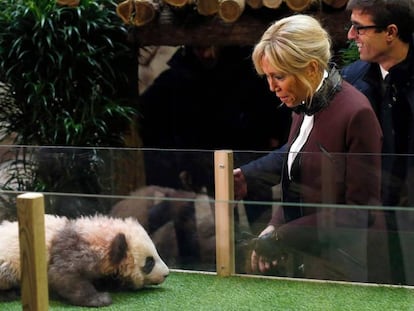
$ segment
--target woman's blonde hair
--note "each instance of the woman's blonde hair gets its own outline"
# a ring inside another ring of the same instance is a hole
[[[321,25],[318,20],[311,16],[303,14],[295,14],[281,19],[275,22],[265,31],[260,40],[256,45],[253,52],[252,57],[255,68],[259,75],[263,75],[262,64],[263,57],[266,57],[272,66],[282,73],[293,75],[304,84],[308,91],[307,97],[312,98],[314,91],[310,82],[305,75],[305,70],[311,61],[316,61],[321,72],[328,69],[331,56],[331,39],[328,33]]]

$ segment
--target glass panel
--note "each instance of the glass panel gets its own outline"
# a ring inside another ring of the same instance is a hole
[[[246,262],[244,271],[241,264],[238,272],[304,278],[391,284],[414,284],[410,264],[413,260],[414,248],[414,215],[412,206],[408,206],[410,182],[398,180],[395,174],[391,177],[382,175],[382,198],[387,198],[387,193],[393,188],[395,205],[381,206],[381,187],[380,164],[388,163],[395,158],[402,163],[409,163],[413,156],[354,154],[330,154],[321,152],[312,154],[300,153],[297,159],[306,170],[298,171],[294,164],[290,170],[292,175],[288,177],[286,168],[281,171],[273,170],[273,176],[267,171],[260,171],[261,166],[256,165],[257,170],[251,172],[249,167],[244,169],[248,176],[248,197],[243,201],[235,203],[244,205],[243,209],[246,214],[267,208],[263,218],[253,219],[247,223],[254,238],[240,240],[236,262]],[[263,272],[253,270],[251,264],[251,253],[256,247],[270,263],[271,268]],[[256,237],[268,226],[271,219],[271,214],[275,215],[272,220],[277,228],[278,235],[266,235],[260,238]],[[261,201],[259,193],[271,194],[273,199]],[[279,184],[282,175],[285,181]],[[389,184],[384,184],[389,177]],[[403,177],[409,177],[408,173]]]
[[[249,172],[243,165],[263,156],[268,152],[235,152],[233,167],[243,166],[248,184],[247,197],[228,202],[234,209],[234,234],[235,272],[239,274],[261,274],[288,277],[388,284],[403,284],[414,285],[414,271],[410,265],[414,260],[414,214],[412,201],[410,170],[381,176],[384,184],[382,197],[394,203],[382,206],[379,200],[379,159],[384,164],[396,159],[398,163],[410,163],[414,156],[343,154],[328,154],[324,152],[299,154],[297,160],[306,165],[306,171],[296,171],[292,166],[293,182],[281,186],[281,176],[289,179],[276,160],[271,170],[267,171],[258,166]],[[135,216],[150,234],[161,256],[171,269],[216,272],[216,240],[223,237],[216,237],[214,157],[214,150],[181,150],[12,146],[0,146],[0,179],[1,219],[16,220],[15,200],[18,194],[29,191],[44,192],[46,212],[71,218],[98,213],[120,217]],[[251,270],[251,252],[255,247],[272,259],[277,259],[278,265],[266,273]],[[277,237],[258,238],[275,212],[279,212]],[[402,183],[396,176],[405,178]]]
[[[45,207],[46,213],[72,218],[99,213],[116,217],[136,217],[151,236],[158,251],[170,268],[206,271],[215,271],[214,183],[213,151],[192,151],[108,148],[32,147],[34,146],[0,146],[1,159],[0,184],[4,206],[1,210],[2,219],[16,219],[15,199],[18,194],[29,191],[39,191],[45,194]]]

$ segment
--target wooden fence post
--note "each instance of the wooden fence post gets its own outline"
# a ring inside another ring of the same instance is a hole
[[[215,151],[214,157],[215,175],[215,218],[216,240],[216,260],[217,274],[220,276],[229,276],[235,273],[234,244],[234,190],[233,167],[233,155],[232,151],[221,150],[223,151]]]
[[[48,291],[47,268],[45,236],[44,205],[44,198],[42,194],[36,193],[26,193],[17,196],[17,212],[19,227],[20,257],[21,279],[21,289],[22,309],[25,310],[47,311],[49,302]]]

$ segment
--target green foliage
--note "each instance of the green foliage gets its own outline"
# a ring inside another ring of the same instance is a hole
[[[8,135],[13,134],[15,145],[92,147],[83,151],[75,148],[66,150],[50,148],[14,148],[15,154],[7,169],[7,178],[2,180],[1,190],[99,193],[101,188],[99,168],[105,165],[93,147],[115,147],[124,146],[123,134],[136,113],[131,104],[136,94],[136,61],[128,43],[128,30],[116,14],[116,2],[112,0],[81,0],[77,7],[58,5],[55,0],[0,0],[0,141]]]
[[[115,146],[122,145],[122,134],[125,126],[136,112],[129,105],[128,95],[131,87],[131,52],[127,43],[127,30],[115,12],[116,4],[113,0],[81,0],[78,7],[59,6],[54,0],[0,0],[0,80],[3,84],[3,90],[0,94],[0,128],[3,133],[17,133],[16,142],[20,144],[88,146]]]
[[[345,66],[359,59],[359,52],[356,44],[354,40],[348,42],[348,46],[345,48],[344,48],[339,51],[341,62],[341,66]]]

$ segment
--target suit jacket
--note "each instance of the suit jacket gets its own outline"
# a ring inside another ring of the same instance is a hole
[[[391,109],[384,109],[385,104],[383,95],[381,93],[381,78],[379,66],[380,65],[359,60],[347,66],[342,69],[342,74],[345,80],[346,80],[367,96],[380,121],[384,136],[385,143],[382,150],[384,155],[382,171],[383,187],[382,201],[385,206],[395,206],[399,205],[400,197],[400,191],[393,186],[392,166],[390,163],[393,159],[389,154],[399,152],[395,150],[393,146],[395,142],[394,131],[393,125],[385,121],[390,118]],[[408,107],[407,111],[408,117],[414,120],[414,37],[413,37],[407,58],[401,63],[391,68],[389,72],[392,77],[392,84],[391,86],[394,91],[394,96],[400,98],[408,103]],[[414,156],[409,156],[405,158],[406,166],[403,170],[407,172],[406,178],[408,186],[414,184]],[[407,128],[407,149],[406,153],[409,155],[414,153],[414,127],[411,121],[407,123],[411,125]],[[414,195],[413,191],[408,191],[408,206],[414,206]],[[401,158],[400,162],[405,160]]]

